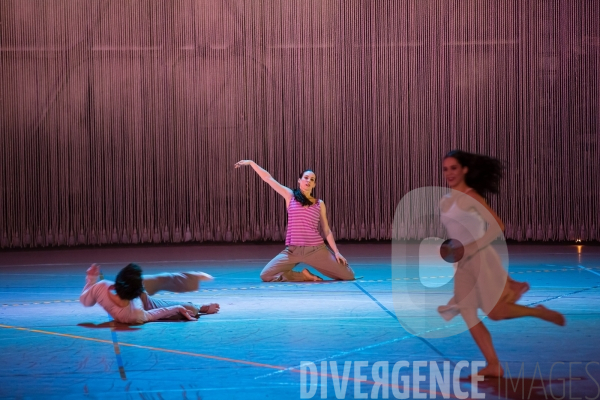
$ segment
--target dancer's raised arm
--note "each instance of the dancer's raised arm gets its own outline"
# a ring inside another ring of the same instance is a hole
[[[270,173],[251,160],[241,160],[235,164],[235,168],[238,168],[242,166],[250,165],[254,170],[258,174],[262,180],[269,184],[274,190],[286,199],[286,202],[290,202],[289,201],[293,195],[293,191],[289,188],[283,185],[282,185],[273,178]]]

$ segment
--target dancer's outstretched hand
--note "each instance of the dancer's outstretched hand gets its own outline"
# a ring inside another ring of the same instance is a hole
[[[336,259],[338,263],[341,263],[345,265],[348,265],[348,263],[346,259],[340,254],[342,253],[336,252],[335,255]]]
[[[240,160],[235,164],[235,168],[238,168],[242,166],[249,165],[254,161],[250,160]]]
[[[95,264],[92,264],[90,268],[87,269],[87,275],[96,276],[100,275],[100,267],[99,265],[94,263]]]
[[[191,321],[195,321],[198,319],[194,317],[193,313],[184,307],[183,306],[179,306],[178,309],[179,313],[183,315],[186,318]]]

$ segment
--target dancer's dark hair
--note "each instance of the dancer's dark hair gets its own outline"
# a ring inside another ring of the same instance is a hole
[[[488,193],[498,193],[500,181],[502,177],[504,168],[501,162],[497,159],[483,155],[466,152],[459,150],[453,150],[445,155],[444,159],[449,158],[455,158],[461,166],[469,168],[465,177],[465,183],[476,191],[483,197]]]
[[[299,188],[295,188],[293,191],[293,195],[296,201],[300,203],[304,206],[309,206],[313,204],[302,192]],[[311,172],[314,174],[314,170],[307,169],[302,172],[299,177],[301,179],[304,175],[307,172]],[[316,178],[316,173],[315,176]]]
[[[136,264],[130,263],[117,274],[114,287],[117,294],[121,299],[128,300],[132,300],[140,296],[144,291],[142,276],[142,268]]]

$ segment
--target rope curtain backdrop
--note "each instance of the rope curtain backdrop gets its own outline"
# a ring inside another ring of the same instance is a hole
[[[391,239],[395,205],[413,188],[445,185],[441,168],[442,155],[454,148],[498,157],[506,166],[500,194],[490,196],[490,203],[506,224],[505,237],[518,240],[599,240],[600,168],[598,142],[600,122],[600,1],[581,0],[383,0],[379,1],[287,0],[1,0],[0,11],[0,248],[123,243],[284,240],[286,227],[284,201],[249,168],[234,170],[235,161],[252,158],[282,183],[294,188],[300,173],[309,167],[317,173],[316,196],[324,200],[337,239]],[[437,226],[406,228],[405,238],[420,238],[436,234]]]

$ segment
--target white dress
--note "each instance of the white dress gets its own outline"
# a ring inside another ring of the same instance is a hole
[[[459,309],[470,308],[480,309],[488,315],[502,297],[509,295],[506,292],[508,275],[497,252],[491,245],[486,245],[469,258],[464,257],[456,265],[456,270],[454,278],[454,296],[446,306],[455,308],[456,312],[451,314],[450,318],[457,314]],[[441,220],[447,231],[449,238],[458,240],[465,246],[483,237],[486,231],[485,221],[476,209],[472,207],[467,210],[461,209],[456,199],[446,212],[441,211]]]

